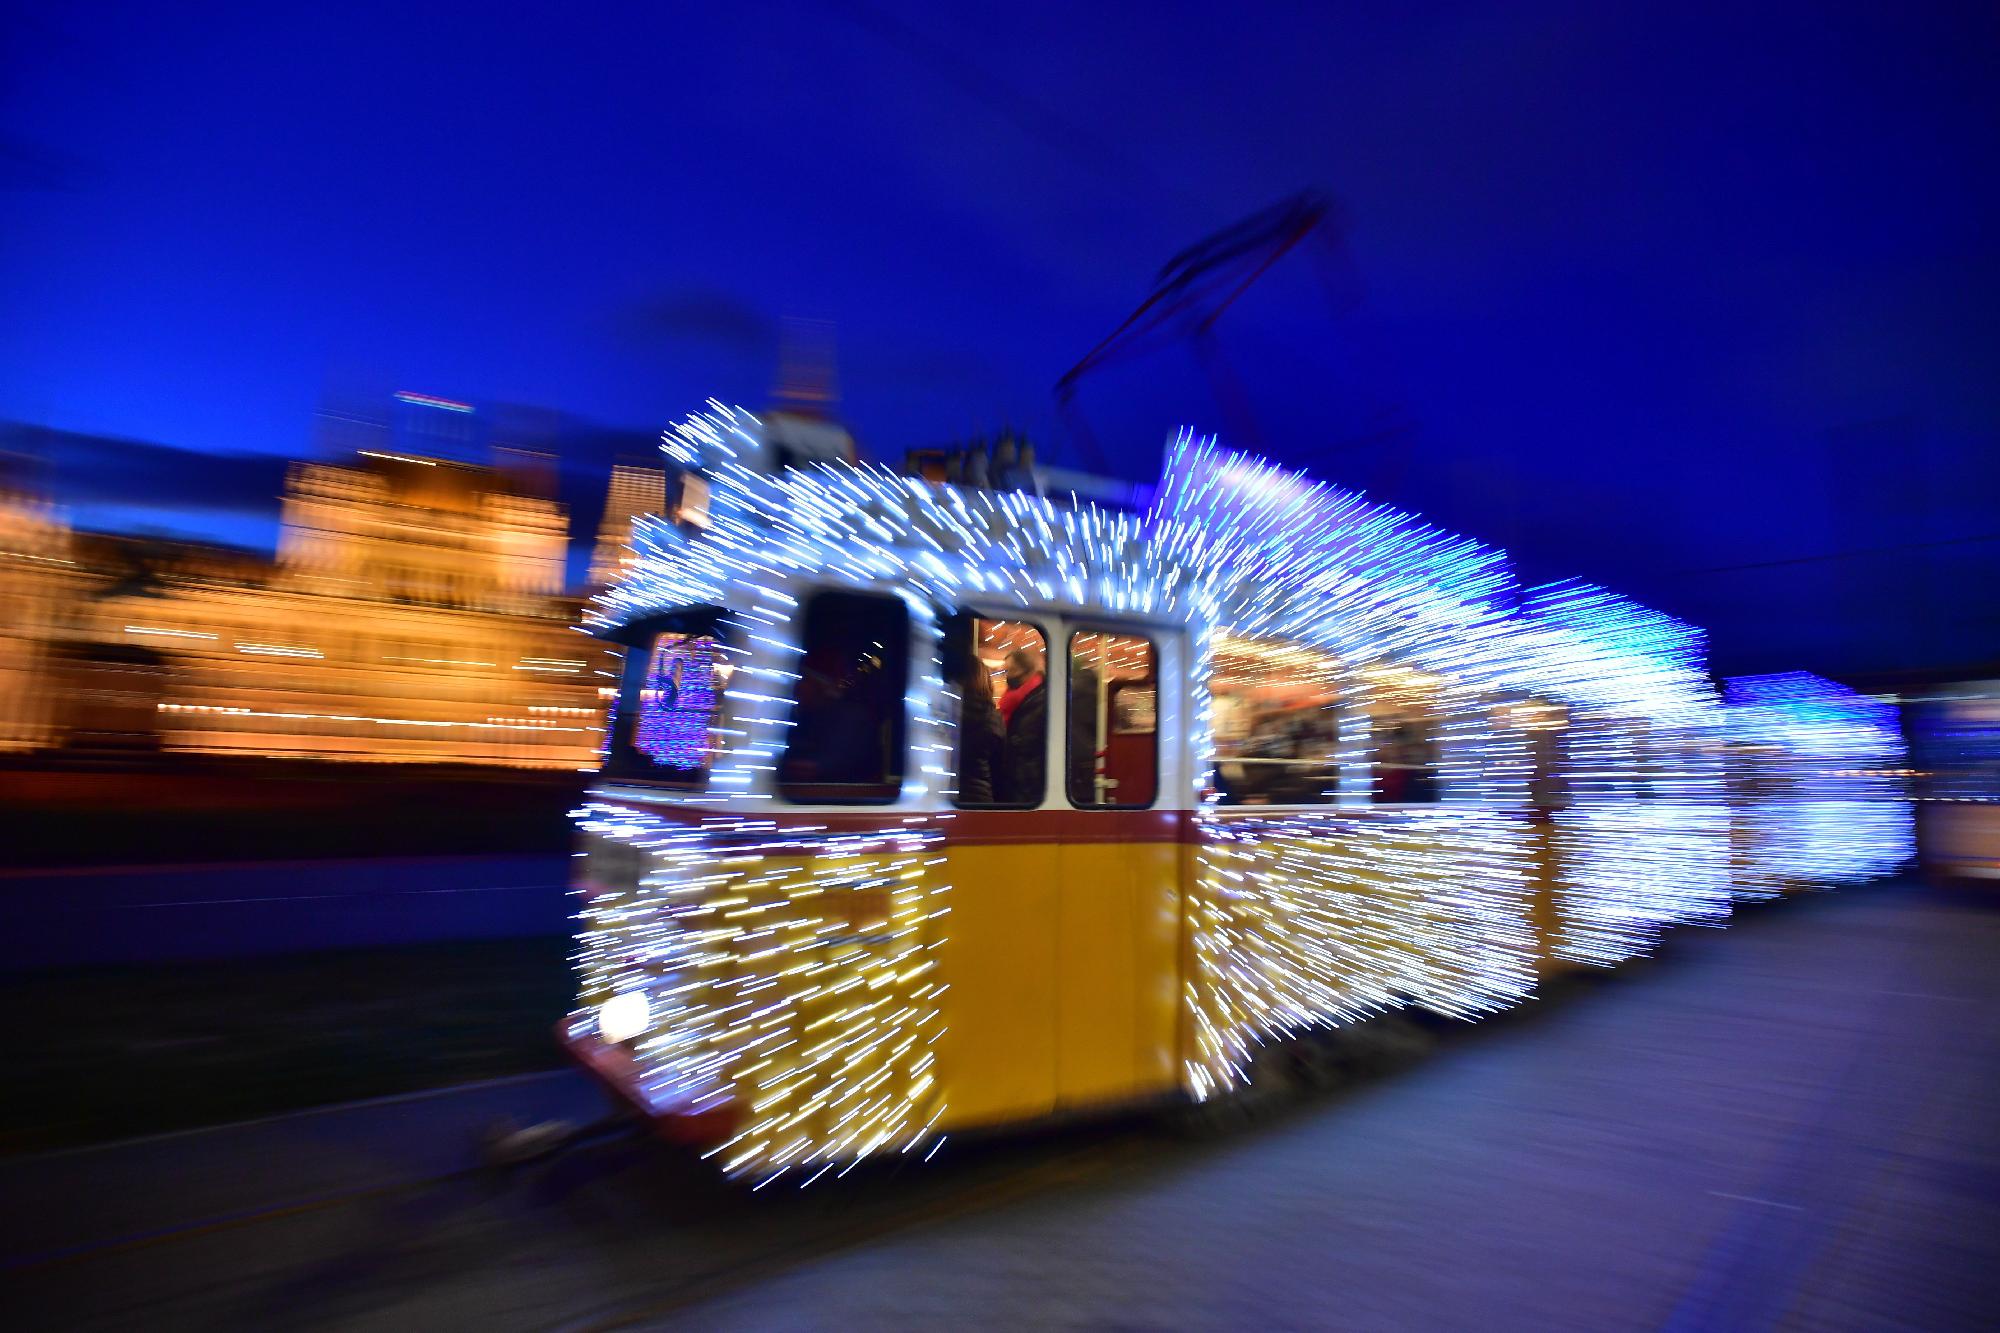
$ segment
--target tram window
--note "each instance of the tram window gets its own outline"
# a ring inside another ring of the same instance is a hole
[[[1441,799],[1439,776],[1439,754],[1434,722],[1425,714],[1390,718],[1377,724],[1379,736],[1372,786],[1374,803],[1381,804],[1433,803]]]
[[[612,706],[610,745],[604,769],[608,775],[698,785],[708,777],[708,763],[716,751],[716,730],[722,720],[722,689],[731,677],[730,647],[718,633],[715,612],[688,612],[674,616],[673,626],[639,638],[627,649],[624,688]]]
[[[1210,680],[1216,749],[1215,780],[1221,804],[1328,804],[1335,801],[1339,784],[1337,699],[1338,663],[1332,655],[1295,644],[1225,637],[1218,642]]]
[[[805,604],[797,694],[789,743],[778,770],[778,791],[790,801],[822,803],[879,803],[895,800],[901,790],[905,748],[905,698],[908,682],[909,613],[900,600],[874,595],[824,591]]]
[[[1515,712],[1526,732],[1529,756],[1528,798],[1531,805],[1543,810],[1559,808],[1567,804],[1566,787],[1568,766],[1565,721],[1560,711],[1552,706],[1531,704]]]
[[[947,620],[944,641],[945,677],[960,698],[956,749],[952,760],[957,790],[954,802],[962,808],[1032,808],[1040,805],[1046,792],[1048,693],[1046,680],[1047,640],[1041,629],[1026,621],[989,619],[963,611]]]
[[[1154,802],[1158,784],[1157,713],[1157,653],[1152,641],[1137,635],[1083,631],[1070,636],[1066,785],[1070,803],[1083,808],[1146,807]]]
[[[721,660],[718,643],[712,636],[662,632],[648,649],[630,726],[624,738],[631,751],[659,776],[672,780],[699,782],[705,775],[712,753],[722,685],[729,667]]]
[[[1369,700],[1370,730],[1375,752],[1370,785],[1374,804],[1434,803],[1443,799],[1440,767],[1442,752],[1441,708],[1446,683],[1439,677],[1391,663],[1377,663],[1361,668],[1356,675]]]

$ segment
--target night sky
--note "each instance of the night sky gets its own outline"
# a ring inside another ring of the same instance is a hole
[[[1619,6],[1597,3],[1416,7],[1301,6],[797,4],[502,6],[17,6],[0,68],[0,418],[46,429],[46,482],[87,523],[158,527],[268,545],[281,459],[315,449],[315,411],[361,385],[560,411],[573,488],[710,396],[764,406],[783,315],[836,324],[845,416],[874,458],[1012,423],[1042,440],[1046,461],[1075,462],[1050,385],[1131,310],[1165,259],[1216,228],[1306,187],[1336,198],[1347,220],[1344,265],[1288,259],[1221,324],[1220,350],[1242,383],[1263,451],[1516,550],[1527,579],[1579,573],[1710,626],[1718,669],[1867,672],[2000,661],[2000,119],[1996,6]],[[1149,477],[1174,426],[1238,430],[1189,349],[1172,346],[1086,383],[1079,402],[1121,473]]]

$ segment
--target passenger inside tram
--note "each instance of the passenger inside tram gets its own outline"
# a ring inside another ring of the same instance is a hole
[[[901,789],[904,742],[904,699],[908,678],[908,611],[898,600],[876,596],[829,592],[816,595],[807,603],[800,670],[790,739],[778,773],[780,792],[790,800],[842,803],[892,801]]]
[[[1040,803],[1045,784],[1046,762],[1047,691],[1045,674],[1037,657],[1027,648],[1016,648],[1008,653],[1004,663],[1007,686],[997,705],[1004,727],[1001,764],[996,795],[1003,803],[1029,805]]]
[[[958,803],[966,807],[996,804],[1005,728],[991,691],[990,672],[968,643],[954,652],[959,664],[954,683],[959,693],[960,705],[954,768],[957,778]]]
[[[1440,799],[1435,743],[1424,720],[1404,720],[1391,724],[1387,739],[1379,746],[1373,784],[1373,800],[1379,804],[1433,803]]]
[[[1024,621],[990,619],[962,612],[945,619],[944,659],[960,664],[953,681],[959,709],[953,772],[957,775],[955,803],[962,808],[1028,808],[1041,804],[1045,790],[1047,718],[1046,639],[1039,627]]]

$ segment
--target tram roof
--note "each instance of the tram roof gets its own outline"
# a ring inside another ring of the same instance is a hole
[[[933,483],[868,464],[825,462],[777,473],[745,464],[762,456],[761,424],[749,412],[713,404],[663,434],[665,452],[709,481],[710,527],[691,537],[661,520],[641,524],[635,567],[586,611],[587,624],[602,629],[656,611],[691,605],[785,604],[801,582],[887,588],[924,602],[1089,610],[1312,643],[1357,664],[1386,659],[1485,687],[1550,695],[1579,706],[1650,713],[1712,707],[1699,629],[1601,588],[1578,581],[1522,591],[1503,550],[1429,525],[1419,517],[1183,431],[1170,442],[1160,483],[1143,511]]]
[[[1846,686],[1803,671],[1731,678],[1723,684],[1729,706],[1729,733],[1734,741],[1765,746],[1777,745],[1830,758],[1896,759],[1904,752],[1895,705],[1859,693]]]

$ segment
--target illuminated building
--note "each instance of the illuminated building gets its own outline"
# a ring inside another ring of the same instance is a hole
[[[52,730],[51,649],[59,614],[73,591],[75,575],[68,527],[51,507],[0,474],[0,752],[28,750],[47,744]]]
[[[562,589],[567,532],[566,512],[557,501],[517,492],[506,475],[485,467],[383,453],[364,454],[358,465],[299,464],[288,477],[278,561],[287,583],[301,591],[384,602],[515,615],[547,614]]]
[[[588,575],[589,584],[603,588],[619,580],[636,558],[634,552],[636,520],[666,513],[666,475],[660,467],[618,463],[613,466],[608,484],[606,505],[598,531]]]
[[[287,479],[276,564],[184,547],[167,563],[99,588],[84,602],[84,638],[148,649],[166,663],[157,727],[162,748],[184,753],[575,768],[593,762],[600,734],[606,650],[573,628],[578,606],[563,596],[567,511],[506,471],[467,463],[366,449],[350,465],[298,464]]]

